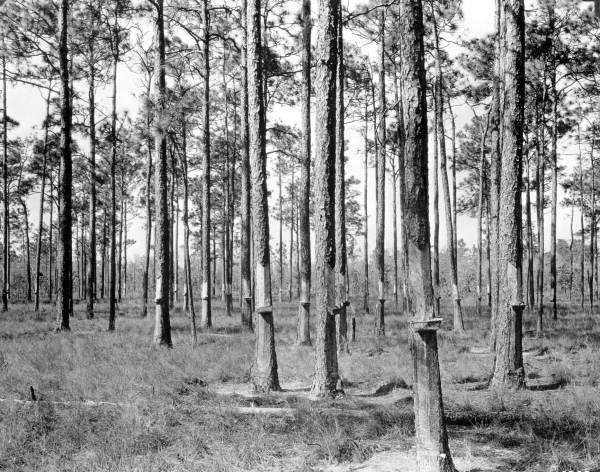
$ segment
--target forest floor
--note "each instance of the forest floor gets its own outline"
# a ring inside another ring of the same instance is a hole
[[[200,335],[196,349],[190,346],[189,322],[181,310],[172,314],[173,350],[152,345],[153,318],[140,319],[137,303],[122,303],[115,333],[107,333],[107,306],[100,303],[95,320],[85,320],[85,304],[76,304],[71,333],[52,333],[54,314],[47,305],[37,317],[30,306],[18,305],[0,316],[0,400],[0,433],[0,470],[17,471],[362,471],[414,471],[414,427],[410,389],[412,365],[407,340],[406,317],[388,310],[384,340],[371,335],[372,317],[357,316],[357,342],[350,344],[350,353],[341,355],[340,369],[349,395],[335,400],[311,401],[304,392],[310,385],[313,366],[312,348],[294,346],[296,304],[275,304],[276,339],[280,378],[288,393],[254,397],[231,392],[245,393],[253,351],[253,336],[238,329],[239,312],[227,319],[219,302],[215,302],[214,330]],[[465,308],[467,336],[453,336],[450,322],[440,334],[439,348],[450,445],[459,471],[600,471],[600,315],[564,305],[556,322],[548,319],[544,338],[533,338],[534,315],[525,314],[525,364],[528,380],[551,377],[562,387],[549,391],[494,391],[480,388],[491,368],[492,357],[486,353],[488,318],[477,319],[471,306]],[[251,407],[282,408],[283,414],[247,414]],[[31,399],[32,386],[38,402],[14,402]],[[445,319],[452,319],[446,308]]]

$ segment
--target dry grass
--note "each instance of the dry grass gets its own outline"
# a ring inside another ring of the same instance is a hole
[[[192,350],[187,319],[178,311],[173,316],[174,349],[155,348],[151,343],[152,319],[138,319],[139,309],[135,303],[122,305],[116,333],[106,333],[106,306],[100,305],[97,319],[86,320],[81,305],[77,305],[71,333],[54,334],[51,308],[36,318],[28,306],[16,306],[0,320],[0,398],[29,399],[32,385],[39,399],[57,401],[95,400],[122,403],[125,407],[66,407],[44,403],[32,405],[0,403],[0,471],[214,471],[269,470],[302,471],[321,470],[330,464],[339,464],[335,470],[349,470],[351,466],[390,453],[409,453],[414,443],[411,402],[370,406],[371,418],[326,417],[317,412],[322,407],[357,408],[355,398],[314,403],[302,398],[264,399],[263,403],[299,408],[296,417],[262,417],[233,415],[227,407],[253,404],[248,399],[215,395],[214,385],[248,382],[254,337],[237,330],[237,316],[227,319],[217,302],[214,318],[215,331],[233,336],[199,336],[199,345]],[[477,319],[472,309],[466,307],[468,337],[456,337],[448,330],[440,335],[440,354],[452,451],[466,470],[480,470],[481,457],[492,460],[494,470],[550,471],[573,470],[600,470],[600,325],[598,319],[563,306],[557,323],[549,321],[544,339],[525,337],[525,348],[533,351],[525,360],[529,379],[553,375],[565,384],[561,389],[547,392],[469,391],[470,384],[486,380],[492,357],[469,353],[470,345],[486,346],[487,319]],[[387,317],[387,337],[380,341],[371,336],[371,319],[358,318],[358,340],[340,362],[346,384],[372,391],[386,382],[412,382],[405,318],[396,314]],[[313,356],[311,348],[294,346],[296,305],[276,305],[277,350],[282,384],[310,384]],[[527,331],[534,321],[526,316]]]

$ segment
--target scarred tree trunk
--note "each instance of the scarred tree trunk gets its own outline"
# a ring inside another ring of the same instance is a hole
[[[278,176],[278,202],[279,224],[278,264],[279,280],[279,302],[283,303],[283,206],[282,183],[282,172],[283,174],[281,154],[278,154],[278,164],[277,168]]]
[[[289,267],[288,290],[288,301],[291,302],[292,300],[294,270],[293,263],[294,241],[294,225],[295,227],[294,215],[295,211],[294,204],[294,190],[295,178],[294,167],[292,167],[291,183],[290,192],[290,203],[289,201],[290,209],[290,236],[289,259]]]
[[[314,185],[313,192],[315,200],[314,224],[316,233],[315,244],[315,261],[317,281],[315,299],[315,309],[317,316],[317,330],[315,356],[316,361],[311,393],[318,397],[335,395],[339,378],[337,357],[335,313],[340,309],[336,304],[336,286],[335,271],[336,261],[335,218],[336,113],[337,47],[339,4],[338,0],[320,0],[319,5],[317,25],[317,34],[315,92],[316,96],[315,125]]]
[[[538,243],[538,260],[537,283],[537,290],[538,302],[536,324],[536,332],[538,336],[541,336],[543,329],[544,299],[544,246],[545,242],[544,231],[545,182],[545,159],[544,126],[540,121],[540,114],[536,104],[536,116],[538,132],[538,142],[536,151],[537,159],[537,209]],[[545,99],[545,85],[542,95],[542,103]]]
[[[573,279],[574,271],[574,264],[573,266],[574,258],[573,252],[574,238],[574,232],[573,228],[574,218],[574,205],[572,205],[571,208],[570,229],[570,233],[571,237],[569,246],[570,260],[569,283],[569,300],[572,300]]]
[[[364,267],[364,279],[363,302],[363,308],[366,314],[369,314],[369,261],[368,238],[368,151],[369,147],[368,136],[368,93],[365,93],[365,105],[364,116],[365,120],[364,139],[364,169],[363,192],[364,233],[363,247]]]
[[[590,229],[590,245],[589,260],[590,268],[588,278],[588,283],[589,291],[588,295],[589,299],[589,307],[590,315],[593,315],[594,305],[594,290],[595,256],[595,245],[596,221],[595,178],[594,155],[595,140],[592,136],[592,140],[590,152],[591,178],[591,206]]]
[[[20,203],[21,203],[24,219],[23,231],[24,235],[24,243],[26,266],[26,282],[27,280],[26,299],[28,303],[32,301],[31,267],[30,258],[30,248],[29,225],[29,212],[25,200],[21,199]]]
[[[452,174],[452,213],[454,244],[454,256],[457,268],[457,276],[459,264],[458,259],[458,247],[457,210],[457,186],[456,163],[457,154],[456,141],[456,118],[453,112],[450,93],[447,93],[447,100],[448,114],[450,119],[451,131],[452,160],[451,164]]]
[[[399,96],[398,102],[396,108],[398,127],[398,177],[399,183],[398,187],[399,195],[398,197],[400,209],[400,227],[401,231],[400,240],[400,247],[402,276],[401,280],[402,284],[402,309],[407,311],[408,307],[407,276],[409,268],[408,253],[406,234],[406,224],[405,213],[406,209],[405,198],[406,193],[405,186],[405,143],[406,139],[405,130],[402,88],[399,84],[402,66],[399,62],[396,70],[395,81]],[[401,54],[402,43],[400,38],[399,53]]]
[[[211,193],[210,133],[210,73],[209,50],[210,24],[208,0],[203,0],[202,6],[203,10],[202,14],[204,35],[203,52],[203,61],[204,71],[203,80],[202,133],[202,205],[203,209],[202,218],[202,277],[201,300],[201,319],[200,324],[203,329],[212,327],[211,295],[213,282],[211,278]]]
[[[580,194],[579,198],[580,208],[580,218],[581,240],[580,263],[580,290],[581,308],[584,309],[585,305],[585,229],[584,216],[585,212],[584,201],[584,189],[583,166],[583,159],[581,151],[581,143],[580,128],[578,124],[577,128],[578,130],[579,154],[579,184]]]
[[[501,69],[503,76],[502,106],[501,175],[498,251],[498,281],[499,287],[497,304],[495,356],[490,385],[496,387],[522,388],[525,380],[522,353],[522,314],[524,307],[522,292],[522,209],[521,202],[525,82],[525,25],[523,0],[502,0],[502,23],[505,34],[501,41]]]
[[[529,310],[533,311],[535,304],[534,272],[534,257],[533,234],[532,226],[531,203],[531,188],[530,171],[529,156],[525,157],[526,169],[526,212],[527,244],[528,251],[527,256],[528,260],[527,277],[527,302]]]
[[[119,59],[119,41],[117,13],[118,9],[115,7],[115,15],[113,31],[111,33],[116,44],[113,45],[113,68],[112,81],[113,87],[112,100],[111,129],[110,133],[111,141],[110,182],[111,195],[110,222],[110,267],[109,271],[110,275],[109,286],[109,323],[108,330],[112,332],[115,328],[117,297],[116,246],[117,243],[116,238],[117,225],[116,218],[116,171],[117,149],[117,112],[116,108],[117,100],[117,67]]]
[[[376,189],[377,193],[376,230],[376,253],[378,277],[378,301],[375,316],[375,334],[378,336],[385,336],[385,316],[384,312],[385,294],[385,251],[384,247],[385,235],[385,194],[386,152],[386,119],[385,70],[385,13],[382,8],[379,14],[379,39],[380,43],[379,54],[380,60],[379,83],[379,111],[380,115],[378,131],[375,138],[379,141],[379,154],[377,160],[377,180]]]
[[[145,242],[144,267],[142,277],[142,311],[141,315],[143,318],[147,317],[148,296],[149,288],[150,251],[151,251],[152,217],[151,185],[152,181],[152,147],[151,140],[149,137],[147,142],[146,185],[145,193],[146,203],[146,225]],[[149,131],[151,121],[149,113],[147,119],[147,127]]]
[[[2,57],[3,78],[3,160],[2,164],[3,182],[3,278],[2,301],[2,310],[7,312],[10,288],[9,270],[10,264],[10,224],[8,166],[8,127],[7,102],[6,55]],[[64,54],[67,56],[67,26],[63,25],[64,32],[61,31],[61,42],[63,33],[65,37]],[[61,79],[67,80],[66,86],[69,87],[68,82],[68,70],[65,72],[66,78],[61,75]],[[63,137],[62,133],[65,131],[61,125],[61,141]],[[68,9],[68,5],[61,4],[62,8]],[[68,61],[67,57],[65,58],[65,68]]]
[[[346,227],[346,214],[345,167],[344,138],[345,134],[344,121],[345,117],[344,88],[345,72],[344,61],[342,9],[341,1],[338,1],[337,26],[337,53],[335,119],[335,219],[336,291],[337,300],[336,304],[339,308],[339,320],[337,324],[337,342],[338,352],[348,352],[348,340],[347,307],[348,303],[347,294],[347,260]]]
[[[103,222],[102,245],[101,271],[101,298],[104,299],[106,291],[105,290],[106,268],[106,253],[107,237],[106,233],[107,221],[107,212],[105,207],[103,214]]]
[[[494,66],[493,89],[491,108],[490,130],[491,136],[490,176],[489,196],[489,233],[490,249],[489,266],[496,268],[498,264],[498,222],[500,201],[499,196],[501,164],[500,151],[500,41],[502,31],[500,26],[501,16],[500,0],[496,0],[496,25],[497,37],[495,43],[496,58]],[[495,325],[498,291],[498,270],[490,270],[490,295],[489,300],[491,304],[491,346],[493,351],[495,344]]]
[[[551,77],[552,97],[552,123],[551,130],[552,152],[551,175],[552,175],[551,200],[551,216],[550,239],[551,248],[550,261],[550,279],[552,294],[552,301],[553,319],[556,320],[558,315],[557,308],[557,281],[556,258],[556,248],[557,238],[556,234],[558,197],[557,189],[558,175],[558,93],[556,85],[557,75],[556,64],[553,64],[553,69]],[[553,14],[551,14],[551,27],[553,27]],[[555,51],[553,51],[553,56],[555,55]]]
[[[247,7],[247,30],[248,100],[249,154],[251,174],[251,201],[255,258],[255,307],[256,315],[255,338],[255,357],[251,373],[254,390],[262,392],[280,389],[277,368],[274,331],[271,282],[271,265],[270,261],[268,199],[266,167],[266,117],[263,93],[263,62],[261,46],[261,0],[249,0]]]
[[[58,269],[57,292],[57,308],[56,331],[66,331],[70,329],[69,322],[72,306],[72,169],[71,129],[72,123],[71,91],[69,81],[68,46],[68,15],[69,4],[68,0],[61,0],[59,15],[59,29],[60,33],[59,46],[59,56],[61,91],[61,125],[60,144],[61,166],[62,170],[59,183],[59,223],[58,254],[57,263]],[[8,299],[8,280],[5,278],[5,288],[3,292],[3,307],[7,307]],[[5,239],[5,277],[7,276],[8,258],[6,252],[8,246]],[[5,211],[9,201],[5,198]],[[3,126],[7,127],[5,118]],[[6,128],[3,137],[6,139]],[[5,229],[5,238],[8,233]]]
[[[44,140],[42,162],[42,175],[40,191],[40,204],[38,230],[37,238],[36,253],[35,276],[35,312],[39,311],[40,299],[41,294],[40,291],[41,267],[42,243],[44,208],[46,187],[48,146],[49,124],[50,90],[46,99],[46,115],[44,123]],[[52,219],[50,219],[50,224],[49,235],[52,235]],[[52,209],[52,198],[50,198],[50,205]],[[50,277],[50,268],[47,275]],[[52,252],[50,247],[49,254]]]
[[[453,295],[453,305],[454,321],[453,326],[454,332],[460,333],[464,331],[464,327],[459,289],[458,284],[458,272],[455,248],[455,237],[451,198],[448,177],[444,115],[444,83],[441,62],[441,56],[439,42],[439,35],[436,17],[437,13],[434,8],[433,21],[434,34],[436,53],[436,61],[437,75],[436,79],[437,89],[435,96],[437,102],[436,107],[436,116],[438,132],[440,164],[440,169],[445,210],[446,220],[447,250],[450,261],[450,266]]]
[[[411,330],[411,347],[414,366],[414,399],[417,454],[417,467],[420,472],[454,472],[454,468],[448,445],[444,416],[437,346],[437,338],[434,301],[431,273],[428,184],[427,121],[426,85],[425,81],[422,8],[421,0],[401,0],[400,5],[401,31],[402,37],[401,70],[402,95],[406,135],[404,160],[405,164],[406,239],[411,270],[407,277],[409,301],[408,306],[413,319]]]
[[[478,200],[478,209],[477,213],[478,223],[478,267],[477,290],[476,310],[479,318],[482,314],[482,279],[483,257],[482,237],[483,229],[484,195],[485,174],[486,164],[485,150],[487,135],[489,128],[489,121],[490,115],[488,115],[485,128],[482,128],[482,135],[480,145],[479,181]]]
[[[156,107],[157,127],[155,138],[156,160],[155,167],[156,242],[155,253],[157,262],[156,279],[154,344],[172,347],[169,306],[170,282],[170,253],[170,229],[168,199],[168,171],[166,130],[161,126],[166,106],[166,75],[165,40],[163,10],[163,0],[157,0],[156,35],[157,40],[156,69],[157,73],[156,78],[157,82],[156,87],[158,95]]]
[[[302,72],[303,86],[301,90],[302,144],[301,169],[299,191],[299,235],[300,257],[300,296],[298,312],[297,333],[296,343],[302,345],[311,345],[310,330],[311,261],[310,221],[311,169],[311,107],[310,103],[311,83],[311,31],[312,27],[311,10],[311,0],[302,0]]]
[[[241,102],[240,106],[241,122],[241,156],[240,173],[241,177],[240,200],[241,225],[240,232],[240,265],[241,287],[241,321],[242,327],[248,330],[253,330],[252,307],[252,291],[251,274],[252,270],[251,263],[251,240],[250,179],[249,152],[248,107],[247,60],[247,23],[246,19],[247,7],[247,0],[242,0],[241,17],[243,40],[241,55]]]
[[[189,243],[189,237],[190,233],[189,224],[189,206],[188,172],[187,149],[187,121],[185,117],[182,118],[182,152],[181,156],[183,172],[183,200],[184,252],[185,284],[187,301],[186,304],[186,314],[190,317],[192,341],[194,347],[197,342],[196,319],[193,294],[193,289]]]
[[[87,318],[94,318],[94,305],[96,297],[96,190],[96,141],[95,100],[95,82],[94,45],[94,36],[91,34],[89,44],[89,53],[90,57],[89,72],[89,90],[88,94],[89,104],[89,125],[90,147],[90,181],[89,220],[90,224],[89,233],[89,260],[87,276]],[[94,14],[91,19],[95,18]]]
[[[436,316],[440,315],[440,277],[439,254],[439,227],[440,223],[439,210],[439,140],[438,138],[439,134],[437,118],[437,106],[438,102],[434,95],[438,93],[437,88],[434,84],[433,89],[434,98],[433,139],[433,207],[434,211],[433,220],[432,277],[434,299],[434,307]]]
[[[224,51],[223,58],[223,82],[224,104],[224,120],[225,142],[225,163],[224,192],[225,196],[224,201],[224,249],[223,253],[224,257],[223,272],[224,288],[223,292],[224,298],[226,315],[231,317],[232,311],[232,284],[231,261],[232,256],[231,251],[231,243],[232,237],[230,224],[232,219],[231,210],[232,191],[231,186],[232,162],[229,146],[229,98],[226,78],[227,76],[227,47],[225,41],[223,47]]]

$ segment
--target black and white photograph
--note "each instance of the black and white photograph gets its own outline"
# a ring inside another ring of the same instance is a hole
[[[600,472],[600,0],[0,0],[0,472]]]

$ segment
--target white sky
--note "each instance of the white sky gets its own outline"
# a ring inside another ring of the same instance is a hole
[[[41,92],[27,86],[16,86],[8,90],[8,113],[20,123],[20,127],[13,131],[15,136],[25,136],[30,134],[34,128],[39,127],[45,112],[45,107]],[[482,36],[491,32],[493,28],[494,12],[494,0],[463,0],[464,10],[464,21],[459,34],[466,38]],[[120,111],[129,110],[131,115],[138,108],[138,101],[133,95],[139,93],[140,79],[125,67],[121,66],[118,72],[120,77],[118,85],[119,89],[118,102]],[[348,151],[347,175],[355,175],[362,183],[363,177],[363,144],[360,125],[347,127]],[[466,216],[458,216],[458,237],[465,240],[468,246],[472,246],[477,242],[476,221]],[[129,238],[137,242],[129,250],[130,255],[143,253],[144,225],[142,221],[137,219],[128,225],[130,233]],[[387,209],[386,220],[386,247],[391,247],[392,240],[391,185],[388,178],[386,190]],[[570,238],[567,221],[570,217],[570,212],[559,207],[558,224],[558,238]],[[458,116],[457,131],[473,116],[466,108],[455,105],[455,112]],[[369,218],[369,234],[375,236],[375,199],[370,197],[368,210]],[[440,197],[440,245],[445,248],[445,230],[443,200]],[[30,199],[30,221],[36,222],[39,204],[37,196]],[[370,194],[374,196],[375,182],[374,169],[370,169],[368,185]],[[286,120],[291,124],[299,124],[299,113],[286,113]],[[275,221],[271,224],[273,249],[277,245],[275,229]],[[109,90],[100,90],[99,99],[108,98]],[[273,193],[273,199],[276,195],[274,182],[268,182]],[[354,0],[345,2],[350,8],[359,3]],[[369,241],[370,251],[374,249],[374,240]],[[272,116],[276,119],[284,119],[279,116]],[[362,194],[358,198],[362,205]],[[313,9],[318,2],[313,1]],[[571,159],[565,156],[563,160]],[[368,133],[372,136],[372,130]]]

